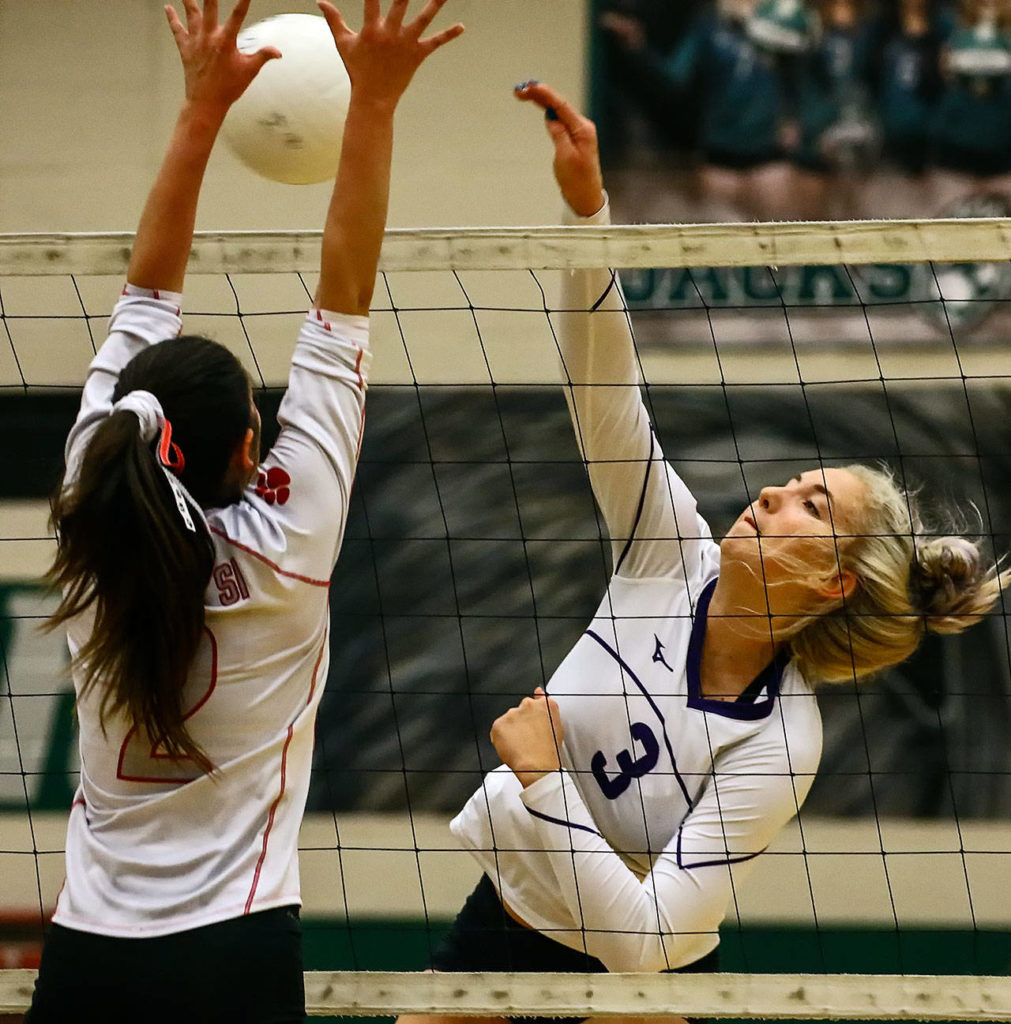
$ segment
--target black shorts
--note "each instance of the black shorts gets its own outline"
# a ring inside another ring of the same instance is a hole
[[[297,907],[282,907],[165,936],[138,939],[101,936],[52,924],[46,939],[32,1003],[25,1024],[41,1024],[96,1021],[118,1024],[142,1020],[147,1024],[220,1024],[226,1020],[249,1024],[302,1024],[305,1010],[300,920]]]
[[[541,932],[520,924],[506,912],[490,878],[484,874],[432,957],[431,966],[436,971],[471,972],[545,972],[606,973],[607,969],[599,959],[564,945]],[[694,963],[673,969],[673,972],[716,972],[719,968],[718,950],[714,950]],[[518,1024],[575,1024],[585,1018],[509,1017]]]

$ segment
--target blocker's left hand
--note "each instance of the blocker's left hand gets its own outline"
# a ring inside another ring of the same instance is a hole
[[[541,687],[537,687],[532,697],[525,698],[516,706],[494,721],[491,731],[491,740],[503,762],[510,767],[525,788],[545,775],[560,768],[559,752],[564,735],[564,728],[557,703]]]

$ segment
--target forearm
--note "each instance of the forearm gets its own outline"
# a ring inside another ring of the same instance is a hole
[[[556,887],[574,921],[579,923],[588,952],[602,961],[610,971],[661,971],[689,962],[713,947],[712,935],[716,932],[730,894],[729,877],[725,870],[700,875],[679,870],[669,855],[659,856],[657,867],[644,878],[632,870],[599,832],[570,778],[556,776],[524,791],[523,801],[535,817],[539,848],[547,852]]]
[[[353,95],[347,118],[336,185],[326,219],[322,244],[321,271],[315,302],[317,308],[353,315],[368,315],[387,216],[393,141],[394,107],[387,102],[374,102]]]
[[[199,194],[209,157],[228,107],[186,101],[181,110],[165,157],[144,208],[136,236],[128,271],[129,282],[142,288],[181,292],[191,247]]]

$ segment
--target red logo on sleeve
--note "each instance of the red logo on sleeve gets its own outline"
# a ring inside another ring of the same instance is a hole
[[[274,466],[266,471],[260,470],[255,491],[268,505],[284,505],[290,497],[290,491],[291,479],[288,473],[280,467]]]

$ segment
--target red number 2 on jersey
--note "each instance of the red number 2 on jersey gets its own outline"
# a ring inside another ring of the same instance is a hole
[[[188,758],[172,758],[165,752],[162,739],[152,740],[142,728],[135,725],[129,729],[121,747],[116,777],[123,781],[153,784],[171,783],[180,785],[200,777],[202,771],[196,763]],[[184,721],[188,722],[204,707],[214,691],[217,677],[217,645],[213,634],[205,627],[206,641],[198,649],[187,685],[187,696],[192,688],[195,696],[192,706],[184,715]]]

